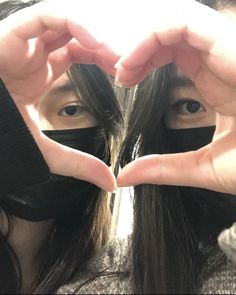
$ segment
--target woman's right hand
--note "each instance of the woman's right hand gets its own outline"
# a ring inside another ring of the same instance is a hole
[[[236,27],[235,16],[231,19],[221,13],[195,1],[190,0],[170,1],[155,1],[156,8],[148,7],[149,12],[155,14],[154,21],[155,25],[147,36],[126,55],[121,58],[117,64],[116,78],[120,85],[131,86],[142,81],[151,70],[173,62],[189,78],[194,82],[195,86],[209,107],[217,113],[216,130],[212,142],[208,145],[198,150],[184,153],[160,155],[151,155],[140,158],[128,164],[121,172],[118,178],[118,186],[131,186],[145,183],[163,185],[173,185],[199,187],[236,195],[236,86],[236,46],[235,37]]]
[[[30,130],[42,153],[52,173],[70,176],[91,182],[106,190],[113,191],[115,184],[115,178],[106,165],[101,161],[92,156],[58,144],[47,138],[39,129],[33,118],[32,114],[29,110],[31,105],[37,103],[42,95],[51,87],[52,83],[66,71],[72,63],[81,63],[96,64],[107,72],[114,73],[114,65],[118,58],[108,47],[96,41],[80,23],[80,10],[78,6],[79,2],[75,1],[76,8],[67,3],[58,5],[51,3],[40,3],[20,11],[14,14],[0,22],[0,77],[6,86]]]

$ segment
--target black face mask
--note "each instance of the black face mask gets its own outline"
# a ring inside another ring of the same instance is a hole
[[[168,153],[177,153],[191,151],[196,150],[208,144],[212,141],[215,130],[215,126],[211,126],[209,127],[192,128],[186,129],[166,129],[164,134],[167,139],[168,143]]]
[[[94,195],[99,193],[99,188],[92,184],[87,182],[70,177],[66,177],[58,175],[51,174],[51,179],[46,181],[9,195],[5,198],[1,199],[1,205],[5,211],[17,217],[32,221],[40,221],[64,217],[69,214],[77,213],[78,214],[88,209],[88,205]],[[110,165],[110,154],[107,148],[107,137],[104,130],[100,127],[90,127],[92,128],[44,131],[43,133],[51,139],[59,143],[70,147],[93,155]]]
[[[232,195],[209,190],[200,188],[188,187],[178,187],[178,189],[186,208],[192,208],[189,213],[191,219],[197,223],[195,228],[202,228],[210,231],[206,233],[207,240],[211,236],[216,238],[220,231],[225,227],[231,226],[234,221],[235,223],[236,215],[236,197]],[[165,134],[166,143],[168,146],[168,153],[176,153],[196,150],[210,143],[214,135],[215,127],[213,126],[208,127],[185,129],[166,129],[164,134]],[[203,224],[198,224],[200,220]]]

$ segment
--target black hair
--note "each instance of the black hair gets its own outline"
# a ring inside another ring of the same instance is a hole
[[[187,294],[196,293],[200,286],[200,276],[204,265],[212,250],[217,247],[217,235],[225,228],[232,225],[236,217],[236,204],[232,205],[226,197],[223,201],[216,198],[202,198],[183,195],[180,191],[180,187],[175,186],[153,185],[138,185],[134,189],[134,229],[132,245],[132,278],[134,293],[141,294]],[[152,73],[138,87],[129,118],[127,135],[121,149],[120,160],[123,166],[138,157],[150,154],[161,154],[168,153],[170,148],[168,140],[165,135],[164,115],[167,109],[168,100],[171,83],[170,79],[174,66],[168,65]],[[236,3],[235,1],[204,0],[200,2],[213,8],[220,9]],[[223,263],[224,256],[219,263]]]
[[[106,194],[99,189],[94,195],[88,205],[88,210],[84,210],[83,214],[74,214],[55,220],[53,227],[42,247],[39,251],[42,258],[41,266],[30,293],[50,294],[56,292],[58,288],[64,284],[68,284],[85,266],[85,263],[98,251],[104,246],[108,239],[111,214],[108,204],[108,198]],[[94,65],[79,65],[75,64],[68,70],[68,74],[75,88],[75,91],[79,91],[81,97],[97,120],[99,125],[103,127],[108,139],[108,149],[111,145],[111,140],[119,138],[119,131],[123,121],[119,103],[115,94],[108,75]],[[0,198],[0,206],[2,213],[7,215],[9,225],[7,233],[0,233],[0,271],[1,275],[0,284],[0,294],[18,293],[22,292],[21,288],[22,283],[21,268],[17,256],[8,241],[11,231],[14,226],[14,218],[6,212]],[[9,0],[0,4],[0,19],[3,19],[12,13],[40,2],[39,0],[33,0],[26,2]]]

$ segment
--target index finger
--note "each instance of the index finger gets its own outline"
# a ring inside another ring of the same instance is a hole
[[[120,85],[129,86],[128,81],[140,82],[143,78],[142,69],[146,69],[148,64],[150,68],[159,67],[174,61],[180,68],[184,67],[184,72],[194,81],[202,65],[203,61],[217,77],[235,85],[236,77],[230,69],[236,66],[235,52],[236,48],[236,43],[231,41],[236,29],[236,23],[229,19],[221,13],[195,1],[189,0],[187,1],[172,1],[168,9],[156,0],[156,9],[149,8],[147,12],[154,11],[155,19],[153,23],[152,31],[138,44],[133,44],[133,49],[123,56],[119,61],[117,65],[117,79]],[[196,52],[199,58],[188,65],[185,57],[185,53],[192,50]],[[205,54],[203,60],[201,60],[202,54]]]
[[[48,30],[51,31],[60,33],[61,35],[65,33],[70,33],[73,37],[80,38],[81,44],[90,49],[95,49],[99,47],[100,43],[82,26],[81,21],[79,15],[81,10],[79,6],[80,2],[76,0],[77,4],[76,17],[75,14],[74,8],[71,4],[74,2],[70,2],[70,6],[64,2],[61,2],[56,5],[52,2],[44,2],[36,4],[32,6],[19,11],[10,16],[5,19],[0,23],[1,33],[1,37],[7,36],[7,38],[17,38],[22,40],[22,41],[38,37],[39,36]]]

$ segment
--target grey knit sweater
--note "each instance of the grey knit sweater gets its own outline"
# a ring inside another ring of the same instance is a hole
[[[79,279],[72,283],[59,289],[58,294],[69,294],[73,293],[78,294],[132,294],[131,281],[129,276],[130,262],[129,255],[127,249],[130,248],[125,240],[116,240],[110,242],[104,251],[88,264],[87,271],[82,273]],[[202,271],[201,280],[202,281],[200,290],[195,293],[202,294],[236,294],[236,222],[230,229],[223,231],[218,240],[220,246],[213,250]],[[106,269],[108,270],[109,275],[106,275]]]
[[[131,285],[129,275],[130,264],[129,255],[127,249],[129,248],[127,240],[112,240],[107,246],[102,253],[92,260],[87,266],[87,270],[82,272],[79,279],[72,283],[59,289],[57,294],[69,294],[73,293],[80,294],[132,294]]]

